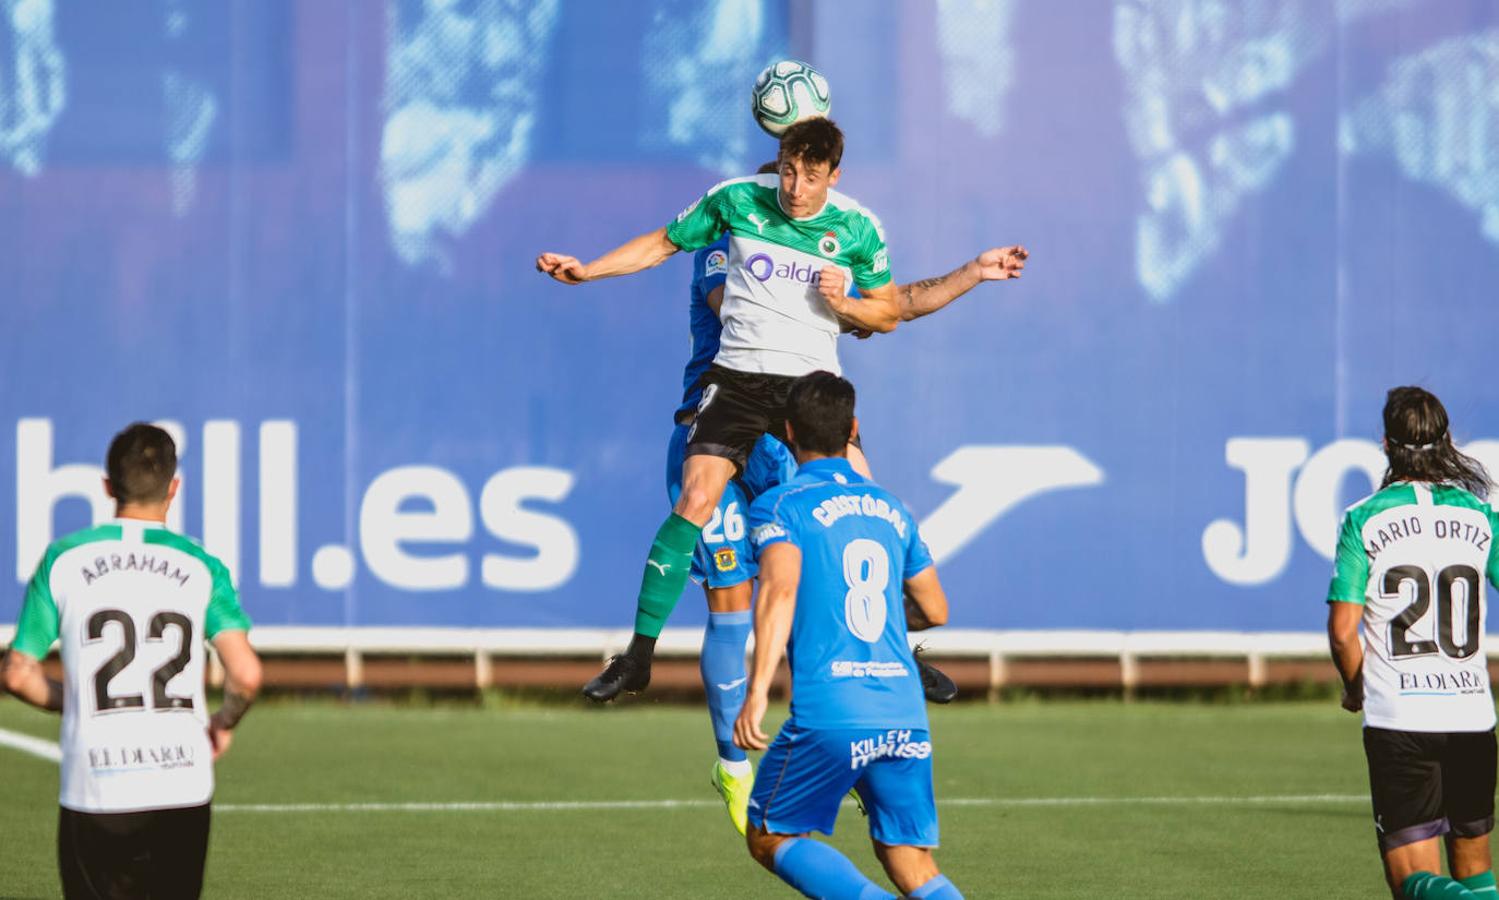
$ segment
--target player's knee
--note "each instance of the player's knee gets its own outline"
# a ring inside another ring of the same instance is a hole
[[[785,837],[778,835],[771,835],[759,828],[752,826],[746,830],[746,844],[750,854],[755,860],[768,870],[774,871],[775,856],[776,850]]]
[[[708,491],[694,485],[683,488],[678,500],[675,509],[676,514],[694,523],[702,525],[708,522],[717,503],[717,498],[710,495]]]

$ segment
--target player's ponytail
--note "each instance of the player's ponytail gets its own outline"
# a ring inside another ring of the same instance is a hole
[[[1487,471],[1480,462],[1460,452],[1452,442],[1447,412],[1438,398],[1420,387],[1402,386],[1389,390],[1383,413],[1387,469],[1381,484],[1381,489],[1397,481],[1417,481],[1457,485],[1481,498],[1487,497],[1491,484]]]

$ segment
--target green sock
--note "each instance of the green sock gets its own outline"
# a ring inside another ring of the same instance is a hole
[[[1491,870],[1463,879],[1459,879],[1459,883],[1481,900],[1493,900],[1499,893],[1499,888],[1496,884],[1495,874]]]
[[[635,631],[652,639],[658,637],[681,594],[689,577],[693,552],[702,528],[673,512],[658,530],[645,566],[637,602]]]
[[[1406,879],[1402,885],[1402,894],[1410,900],[1462,900],[1476,896],[1459,882],[1447,877],[1422,871],[1414,873]]]

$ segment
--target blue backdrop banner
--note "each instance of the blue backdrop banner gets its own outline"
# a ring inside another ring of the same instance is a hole
[[[1499,326],[1499,8],[1489,0],[1139,0],[809,4],[772,0],[665,0],[653,3],[230,0],[222,4],[23,1],[0,5],[0,423],[0,564],[13,587],[0,593],[0,621],[13,621],[25,582],[49,539],[111,513],[98,483],[108,438],[136,418],[165,422],[181,440],[183,484],[173,524],[202,538],[235,572],[249,613],[262,625],[627,626],[645,549],[667,508],[661,473],[687,353],[688,257],[633,277],[567,289],[533,270],[544,249],[588,258],[665,222],[719,179],[749,173],[776,150],[748,116],[749,85],[767,62],[794,54],[826,73],[848,142],[840,187],[883,218],[897,282],[945,273],[987,247],[1023,242],[1033,254],[1022,281],[984,285],[939,314],[842,348],[876,475],[916,512],[953,596],[953,625],[974,628],[1318,629],[1339,515],[1381,475],[1379,410],[1389,386],[1420,383],[1446,400],[1459,441],[1499,472],[1499,402],[1488,360]],[[703,603],[688,597],[673,623],[703,622]]]

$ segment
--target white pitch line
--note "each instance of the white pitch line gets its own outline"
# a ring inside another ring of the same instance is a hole
[[[5,729],[0,729],[0,746],[6,746],[24,753],[57,763],[61,763],[61,752],[59,747],[56,743]]]
[[[682,799],[597,801],[382,802],[348,803],[288,803],[214,804],[215,812],[238,813],[296,813],[469,812],[519,812],[586,811],[710,808],[721,806],[722,800],[705,799]],[[1008,808],[1101,806],[1114,805],[1161,805],[1166,806],[1211,805],[1249,806],[1282,804],[1369,803],[1368,794],[1295,794],[1290,795],[1204,796],[977,798],[938,798],[939,806],[993,807]],[[56,743],[0,728],[0,745],[57,763],[61,761],[61,751]]]
[[[542,801],[438,802],[239,804],[213,804],[214,812],[282,813],[317,812],[361,813],[366,812],[483,812],[601,810],[642,809],[667,809],[723,806],[723,801],[706,799],[668,800],[614,801]]]
[[[215,804],[215,812],[285,813],[310,812],[359,813],[364,812],[521,812],[707,808],[721,806],[722,801],[706,799],[626,800],[624,801],[539,801],[361,803]],[[1309,795],[1213,796],[1005,798],[938,798],[938,806],[1001,807],[1052,807],[1126,805],[1229,805],[1244,806],[1286,804],[1346,803],[1368,802],[1368,795],[1315,794]]]

